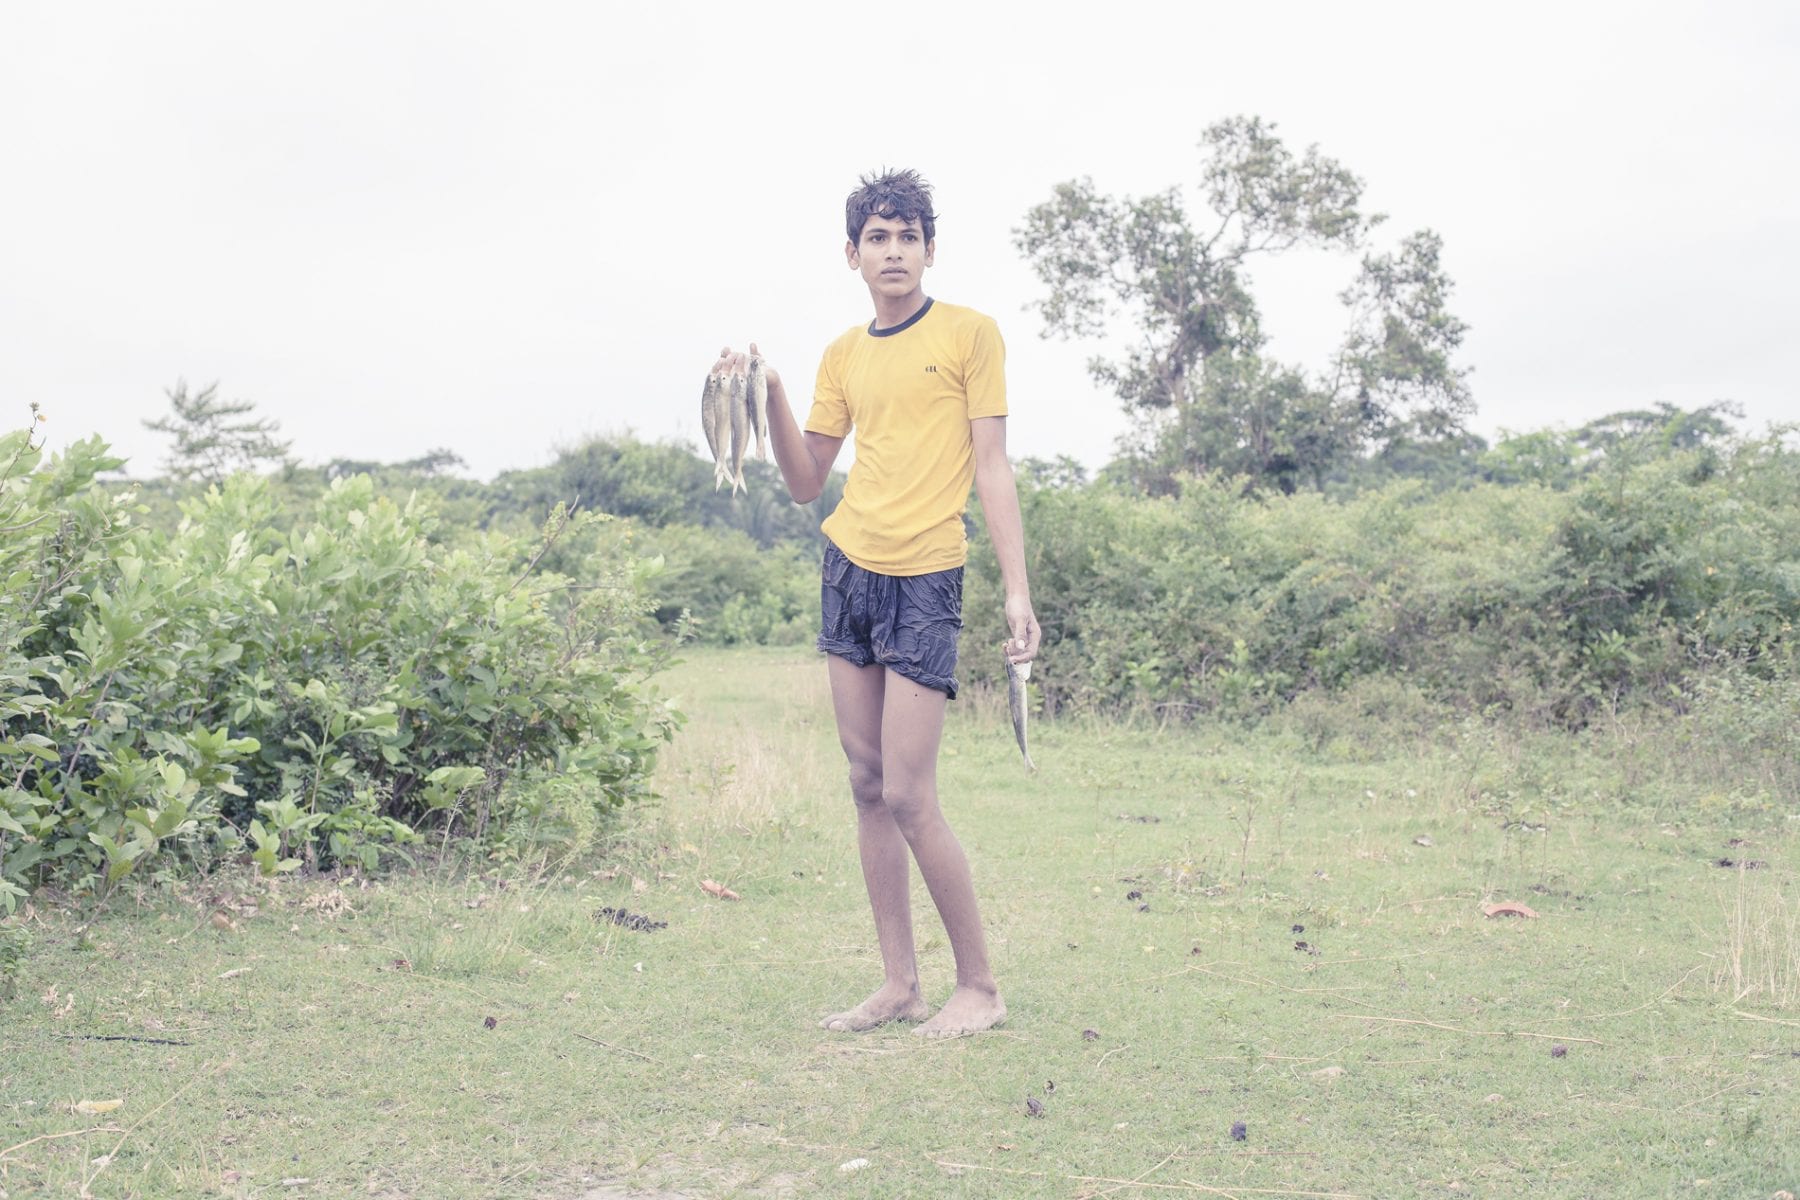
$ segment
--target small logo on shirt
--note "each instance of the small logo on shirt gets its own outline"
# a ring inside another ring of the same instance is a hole
[[[923,369],[928,373],[937,373],[937,365],[928,365]]]

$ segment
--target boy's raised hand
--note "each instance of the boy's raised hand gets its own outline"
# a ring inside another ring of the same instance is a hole
[[[712,373],[742,374],[747,372],[750,358],[754,356],[760,357],[760,352],[756,343],[751,342],[747,353],[733,350],[730,346],[723,347],[711,370]],[[765,360],[763,364],[764,372],[772,391],[780,385],[779,373]]]

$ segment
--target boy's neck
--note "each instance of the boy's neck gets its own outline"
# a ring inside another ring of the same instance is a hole
[[[921,288],[902,297],[893,298],[877,295],[873,296],[875,312],[874,327],[880,329],[889,329],[902,324],[919,313],[930,300]]]

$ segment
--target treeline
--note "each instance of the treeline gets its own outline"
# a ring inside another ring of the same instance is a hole
[[[1510,712],[1573,728],[1619,703],[1682,707],[1695,672],[1729,662],[1764,677],[1784,668],[1800,601],[1800,478],[1794,448],[1777,432],[1748,434],[1728,403],[1687,410],[1664,404],[1612,414],[1580,426],[1420,444],[1400,437],[1322,477],[1318,489],[1282,490],[1256,474],[1175,474],[1146,490],[1128,453],[1092,477],[1074,460],[1021,462],[1018,471],[1034,595],[1046,633],[1042,694],[1050,708],[1105,712],[1152,705],[1173,713],[1259,716],[1304,692],[1339,693],[1385,677],[1458,712]],[[649,563],[640,633],[721,645],[809,643],[816,629],[819,522],[841,492],[842,476],[818,504],[793,506],[771,465],[751,461],[747,496],[713,490],[710,465],[690,446],[612,436],[565,449],[548,465],[480,483],[455,476],[451,455],[400,464],[342,462],[277,471],[272,483],[298,512],[339,479],[365,474],[379,493],[435,495],[441,538],[525,537],[557,502],[608,515],[616,550]],[[1000,640],[997,576],[972,502],[968,650]],[[586,551],[569,542],[546,553],[546,567],[578,576]]]
[[[794,643],[809,638],[816,605],[816,579],[809,578],[823,547],[819,525],[841,495],[844,476],[835,472],[818,501],[802,507],[789,501],[773,465],[754,460],[744,463],[749,491],[739,496],[714,488],[712,464],[698,457],[693,447],[671,442],[645,443],[627,435],[598,437],[561,449],[546,466],[505,472],[489,483],[467,478],[460,457],[444,449],[402,462],[344,459],[308,466],[285,460],[285,443],[268,443],[269,423],[245,420],[261,441],[259,450],[228,430],[227,418],[244,418],[254,406],[217,400],[215,384],[190,397],[184,382],[169,390],[177,439],[160,475],[140,481],[139,497],[153,526],[173,530],[183,518],[183,504],[248,468],[262,474],[277,501],[276,521],[301,521],[339,482],[360,477],[369,480],[376,494],[401,499],[414,495],[431,497],[434,537],[454,545],[496,536],[531,538],[546,514],[559,504],[572,513],[606,517],[617,524],[611,534],[630,555],[654,564],[657,583],[644,630],[713,645]],[[571,539],[547,551],[542,565],[572,575],[589,549]],[[151,427],[167,430],[169,418]]]
[[[1764,680],[1794,679],[1794,627],[1800,619],[1800,454],[1780,438],[1665,438],[1677,415],[1601,449],[1582,450],[1579,436],[1538,433],[1484,455],[1462,482],[1400,478],[1348,495],[1243,493],[1242,480],[1191,477],[1172,495],[1150,498],[1112,484],[1029,486],[1022,492],[1033,594],[1046,633],[1041,688],[1051,707],[1087,710],[1155,706],[1179,712],[1261,717],[1305,692],[1416,697],[1436,715],[1505,713],[1572,729],[1623,706],[1684,707],[1708,670],[1730,669]],[[976,539],[972,561],[967,640],[977,646],[1000,641],[998,574],[984,539]],[[1506,480],[1528,446],[1532,468],[1522,481]]]

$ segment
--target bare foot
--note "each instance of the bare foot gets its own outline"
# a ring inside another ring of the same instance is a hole
[[[928,1015],[929,1011],[916,989],[902,989],[886,985],[853,1009],[826,1017],[819,1023],[825,1029],[841,1032],[861,1032],[895,1021],[921,1021]]]
[[[930,1038],[947,1038],[971,1034],[997,1026],[1005,1020],[1007,1011],[1000,994],[959,986],[939,1012],[914,1030],[915,1035]]]

